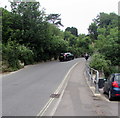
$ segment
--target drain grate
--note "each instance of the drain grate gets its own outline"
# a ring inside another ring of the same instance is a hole
[[[60,96],[60,94],[51,94],[50,97],[53,98],[59,98]]]
[[[92,99],[95,100],[99,100],[100,101],[102,99],[96,98]]]

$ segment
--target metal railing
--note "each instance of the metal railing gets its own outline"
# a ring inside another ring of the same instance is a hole
[[[95,92],[96,94],[99,93],[99,88],[98,84],[99,80],[99,74],[98,70],[96,70],[93,68],[92,68],[86,64],[86,73],[88,76],[88,81],[90,81],[90,86],[95,86]]]

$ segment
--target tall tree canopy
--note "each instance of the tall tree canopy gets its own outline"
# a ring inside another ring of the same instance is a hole
[[[97,34],[97,29],[98,27],[96,23],[91,23],[91,24],[88,29],[90,37],[92,38],[90,39],[97,40],[98,32]]]
[[[117,55],[120,55],[120,47],[119,43],[120,41],[119,34],[119,30],[120,24],[118,24],[119,22],[118,23],[118,18],[119,18],[117,14],[113,13],[108,14],[106,13],[101,13],[92,21],[94,22],[90,25],[88,31],[89,29],[89,35],[92,41],[92,43],[91,47],[93,47],[93,52],[101,53],[100,54],[100,55],[102,54],[105,58],[103,59],[108,60],[112,63],[109,64],[109,72],[119,72],[118,69],[119,71],[120,63],[120,56]]]
[[[61,22],[60,14],[49,14],[46,19],[54,24],[58,26],[58,25],[63,26]]]
[[[120,58],[119,53],[120,55],[120,47],[119,43],[120,43],[119,33],[120,25],[118,27],[118,16],[114,13],[107,14],[105,13],[101,13],[95,18],[91,24],[88,29],[89,30],[89,34],[88,35],[82,34],[78,36],[78,32],[77,28],[73,27],[67,27],[64,32],[59,29],[58,26],[62,26],[61,21],[60,14],[51,14],[47,16],[46,15],[44,10],[40,8],[40,3],[36,2],[24,2],[16,3],[14,2],[10,4],[12,9],[11,12],[5,9],[7,8],[0,8],[1,11],[2,9],[2,33],[3,37],[2,44],[0,44],[0,48],[4,47],[3,48],[3,64],[7,69],[14,68],[13,70],[20,67],[21,62],[25,64],[30,64],[34,62],[44,61],[54,59],[52,58],[57,59],[60,52],[65,52],[69,51],[71,52],[77,57],[84,55],[85,52],[92,53],[97,52],[104,56],[104,60],[109,60],[110,64],[111,68],[112,67],[120,66],[120,61],[119,63]]]
[[[25,65],[30,63],[35,62],[50,60],[53,58],[57,58],[59,53],[61,52],[61,50],[66,51],[68,44],[64,39],[63,32],[57,27],[53,24],[50,24],[46,19],[46,17],[44,9],[40,9],[40,3],[38,2],[21,2],[17,3],[15,2],[11,2],[11,12],[3,8],[0,8],[2,11],[2,16],[3,22],[2,26],[3,30],[3,41],[2,39],[3,44],[1,45],[0,46],[3,46],[3,59],[6,69],[13,68],[19,68],[20,62],[23,62]],[[58,21],[53,22],[57,25]],[[11,53],[15,53],[12,56]]]
[[[73,27],[68,27],[64,30],[67,31],[68,31],[75,36],[78,36],[78,32],[77,28]]]

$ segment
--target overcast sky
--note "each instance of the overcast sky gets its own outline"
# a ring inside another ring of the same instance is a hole
[[[48,14],[53,13],[61,14],[62,24],[64,25],[63,29],[61,26],[62,31],[63,30],[67,27],[76,27],[78,30],[79,34],[83,33],[87,34],[88,32],[88,30],[87,30],[92,21],[92,19],[96,18],[97,15],[101,12],[109,13],[113,12],[117,14],[118,14],[118,3],[120,0],[36,0],[40,2],[41,6],[42,7],[46,9],[46,13]],[[3,6],[8,5],[8,0],[1,0],[0,5],[0,6],[5,7]]]

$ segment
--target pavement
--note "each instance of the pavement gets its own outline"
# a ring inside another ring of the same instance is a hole
[[[72,70],[71,75],[68,82],[62,98],[60,103],[54,115],[57,116],[86,116],[86,115],[89,116],[96,116],[97,114],[94,106],[93,105],[93,96],[94,96],[90,89],[86,80],[85,69],[85,60],[83,64],[83,62],[80,62],[80,63],[76,65],[76,67]]]
[[[112,103],[108,102],[107,98],[102,95],[102,91],[101,89],[100,94],[96,94],[95,92],[95,88],[90,86],[88,79],[85,72],[86,66],[85,67],[86,61],[84,60],[75,65],[71,72],[70,72],[65,85],[61,92],[58,93],[60,93],[60,97],[59,98],[55,98],[51,105],[47,107],[47,109],[44,114],[43,116],[112,116],[111,118],[114,116],[118,116],[118,102]]]

